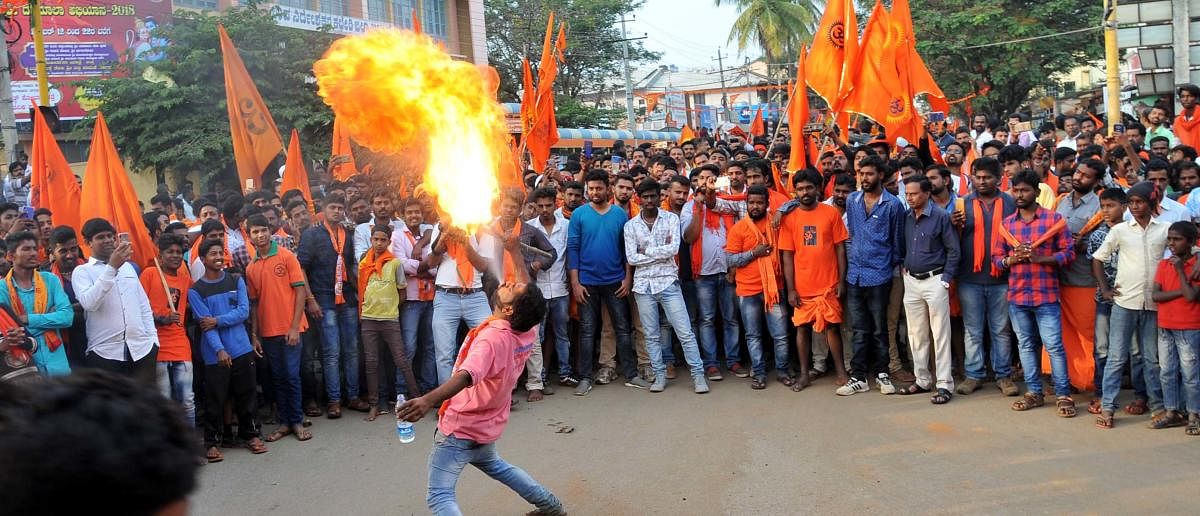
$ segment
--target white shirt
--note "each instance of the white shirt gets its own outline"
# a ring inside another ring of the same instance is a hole
[[[981,153],[981,148],[983,144],[995,139],[993,135],[990,131],[986,130],[979,132],[972,130],[971,135],[974,140],[976,151]]]
[[[476,270],[470,285],[462,285],[458,273],[456,260],[448,252],[443,255],[443,259],[438,268],[435,278],[435,285],[446,288],[482,288],[482,271]],[[475,235],[469,236],[469,243],[481,257],[491,260],[494,256],[494,250],[497,245],[492,235],[484,234],[482,238],[477,239]]]
[[[700,266],[700,275],[704,276],[709,275],[726,273],[728,269],[725,257],[726,229],[723,222],[715,230],[705,226],[701,220],[701,229],[698,238],[702,239],[702,262]],[[680,219],[681,232],[685,231],[692,221],[694,210],[694,201],[688,201],[681,210]]]
[[[1119,255],[1114,286],[1120,293],[1114,299],[1115,304],[1129,310],[1156,310],[1156,305],[1151,296],[1157,265],[1164,253],[1169,223],[1153,218],[1145,229],[1134,220],[1130,220],[1112,227],[1101,246],[1093,253],[1092,258],[1106,263],[1114,253]]]
[[[361,261],[366,252],[371,249],[371,244],[370,240],[371,234],[371,230],[376,223],[374,216],[370,221],[366,223],[358,224],[355,228],[353,240],[356,260]],[[400,219],[394,219],[388,224],[393,228],[392,239],[394,244],[395,238],[400,231],[400,228],[406,224]]]
[[[567,295],[567,277],[565,265],[567,242],[567,237],[569,221],[556,212],[554,227],[548,233],[537,216],[526,222],[543,233],[557,252],[557,257],[554,263],[549,269],[537,272],[536,282],[545,299],[553,299]]]
[[[406,300],[411,301],[419,300],[419,286],[416,276],[422,260],[430,254],[432,243],[439,236],[439,229],[436,225],[424,224],[419,225],[418,231],[422,233],[427,230],[432,230],[430,243],[416,252],[413,247],[417,240],[420,240],[420,235],[413,235],[406,224],[401,223],[395,227],[392,235],[390,251],[401,262],[403,270],[408,279]],[[429,272],[436,274],[438,268],[434,268]]]
[[[652,295],[664,291],[679,280],[678,266],[674,258],[678,254],[681,229],[677,215],[667,210],[659,210],[655,223],[651,227],[640,214],[627,221],[624,227],[625,254],[629,264],[634,267],[632,290],[637,294]]]
[[[125,262],[118,271],[93,257],[75,269],[72,276],[72,284],[78,301],[85,312],[88,342],[87,351],[109,360],[126,361],[126,350],[135,362],[149,354],[159,343],[148,298],[141,286],[137,273],[131,263]]]

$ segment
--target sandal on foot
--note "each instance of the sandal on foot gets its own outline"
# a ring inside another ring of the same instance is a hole
[[[1011,409],[1015,411],[1025,411],[1045,405],[1044,394],[1038,393],[1026,392],[1022,398],[1012,403]]]
[[[1147,400],[1143,399],[1136,399],[1123,409],[1128,415],[1144,415],[1148,410]]]
[[[932,396],[930,400],[932,404],[946,404],[951,400],[953,396],[951,392],[947,389],[942,388],[938,388],[936,394]]]
[[[327,419],[337,419],[342,416],[340,402],[332,402],[327,405]]]
[[[360,412],[366,412],[370,409],[371,405],[364,401],[360,399],[353,399],[346,405],[349,409]]]
[[[755,376],[751,381],[751,388],[754,390],[762,390],[766,388],[766,381],[765,377],[761,377]]]
[[[923,387],[916,383],[913,383],[897,391],[897,394],[902,395],[912,395],[930,392],[930,389]]]
[[[778,375],[777,379],[782,385],[790,387],[795,383],[795,377],[790,375]]]
[[[1101,413],[1102,409],[1101,402],[1100,398],[1093,398],[1089,403],[1087,410],[1089,413],[1097,415]]]
[[[223,455],[217,446],[212,446],[207,449],[205,457],[208,463],[215,463],[223,461],[224,458]]]
[[[1185,434],[1191,436],[1200,436],[1200,414],[1195,413],[1191,413],[1185,430]]]
[[[268,442],[274,442],[279,440],[293,433],[292,429],[286,426],[281,426],[274,431],[264,439]]]
[[[1095,427],[1102,429],[1112,429],[1114,425],[1114,417],[1112,411],[1107,410],[1103,410],[1100,415],[1097,416],[1095,420]]]
[[[1176,411],[1163,411],[1153,416],[1148,426],[1152,429],[1162,429],[1181,426],[1185,424],[1185,421],[1182,415]]]
[[[258,454],[267,453],[268,449],[261,439],[254,437],[246,441],[245,445],[248,450],[253,454]]]
[[[310,401],[303,410],[306,417],[321,417],[322,413],[318,405],[314,402]]]
[[[1069,396],[1058,396],[1056,399],[1056,403],[1057,415],[1064,418],[1071,418],[1076,416],[1077,412],[1074,400]]]

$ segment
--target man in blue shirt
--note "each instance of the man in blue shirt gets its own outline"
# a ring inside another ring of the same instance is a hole
[[[585,190],[590,203],[573,211],[568,228],[567,263],[572,295],[579,308],[580,320],[580,344],[577,376],[580,380],[574,394],[580,396],[588,395],[593,385],[592,360],[595,335],[601,322],[601,306],[607,307],[617,343],[618,358],[627,386],[648,389],[651,384],[637,375],[635,355],[630,337],[630,316],[627,304],[622,300],[631,293],[632,272],[625,258],[623,230],[628,217],[622,208],[610,204],[608,177],[602,170],[589,172],[585,180]]]
[[[852,193],[846,201],[846,216],[850,239],[847,249],[848,271],[846,281],[848,288],[848,308],[853,326],[851,380],[835,392],[840,395],[849,395],[870,390],[866,380],[873,376],[878,380],[881,393],[890,394],[896,392],[889,375],[889,348],[887,332],[887,306],[890,299],[893,271],[903,260],[904,208],[898,198],[882,189],[883,180],[891,171],[887,162],[879,156],[868,156],[858,165],[858,174],[861,191]]]

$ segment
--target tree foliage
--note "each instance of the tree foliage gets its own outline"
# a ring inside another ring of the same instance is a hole
[[[567,102],[623,73],[621,65],[623,53],[620,20],[641,6],[643,0],[485,0],[489,64],[495,68],[501,78],[499,97],[502,102],[519,102],[522,85],[522,57],[528,57],[536,78],[549,12],[555,12],[556,22],[567,23],[565,63],[561,65],[554,87],[556,95],[556,109],[559,127],[612,127],[620,117],[613,118],[603,110],[583,107],[579,102]],[[630,65],[659,58],[659,54],[646,50],[639,41],[629,41]]]
[[[172,23],[159,28],[156,35],[170,41],[165,59],[153,64],[152,75],[170,77],[173,87],[143,79],[147,64],[132,62],[120,66],[117,77],[84,81],[85,86],[100,92],[99,101],[121,154],[137,168],[201,172],[206,181],[221,173],[225,177],[234,177],[232,146],[226,109],[223,69],[217,25],[223,23],[280,129],[285,149],[292,127],[299,131],[304,155],[310,159],[328,157],[331,144],[332,114],[317,95],[315,83],[311,80],[312,66],[337,35],[276,26],[272,11],[253,2],[217,15],[180,10],[174,13]],[[88,138],[92,123],[85,122],[77,126],[76,136]]]
[[[1028,98],[1032,88],[1053,84],[1052,76],[1098,59],[1103,55],[1102,33],[1097,30],[1024,42],[977,48],[965,47],[1058,33],[1101,25],[1101,3],[1070,0],[999,0],[991,2],[968,0],[911,0],[918,49],[938,84],[950,98],[960,98],[989,85],[991,91],[972,100],[976,111],[999,115],[1017,110]]]
[[[761,49],[768,62],[794,62],[800,45],[811,41],[819,20],[819,10],[813,0],[715,0],[715,4],[732,3],[738,7],[739,13],[730,30],[728,41],[737,43],[739,51],[744,51],[753,43]]]

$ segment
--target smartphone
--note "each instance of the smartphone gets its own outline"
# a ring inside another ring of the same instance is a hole
[[[131,244],[131,237],[129,233],[122,232],[117,235],[119,244]]]
[[[583,153],[586,158],[592,158],[593,154],[593,142],[590,140],[588,140],[583,142]]]
[[[929,113],[928,120],[930,122],[944,122],[946,118],[945,112],[934,111]]]
[[[1020,122],[1013,125],[1011,131],[1014,133],[1018,133],[1028,132],[1032,131],[1032,122]]]
[[[618,155],[613,155],[611,159],[611,163],[614,165],[619,165],[622,161],[622,157]]]
[[[721,190],[728,191],[731,187],[731,182],[729,176],[722,176],[715,179],[714,186],[715,190]]]
[[[1114,124],[1113,129],[1113,133],[1116,134],[1123,134],[1125,131],[1125,126],[1122,124]]]

